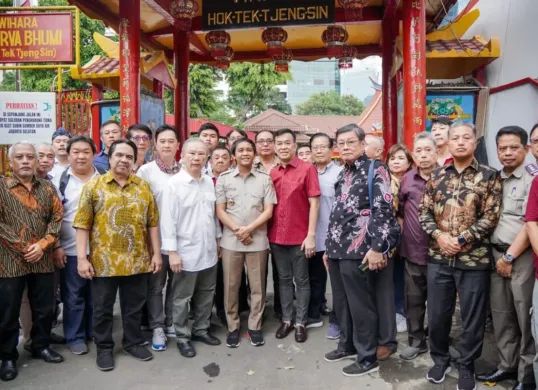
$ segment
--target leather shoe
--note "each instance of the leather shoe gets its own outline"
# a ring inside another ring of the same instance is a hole
[[[290,323],[282,322],[276,333],[276,338],[278,339],[282,339],[287,337],[291,332],[294,328],[294,324]]]
[[[55,333],[51,332],[50,339],[50,343],[53,344],[66,344],[66,339],[62,336]]]
[[[14,379],[17,377],[18,373],[15,361],[9,360],[5,360],[7,361],[2,361],[0,368],[0,379],[3,381],[9,381]]]
[[[217,338],[213,336],[209,333],[207,333],[203,335],[192,335],[191,340],[194,341],[199,341],[211,346],[217,346],[221,344],[221,341]]]
[[[177,344],[180,354],[184,357],[188,358],[192,358],[196,356],[196,352],[192,345],[189,341],[185,342],[178,342]]]
[[[295,328],[295,341],[298,343],[304,343],[307,339],[307,331],[305,326],[303,325],[297,325]]]
[[[482,382],[486,382],[495,383],[500,382],[506,380],[517,380],[517,372],[505,372],[498,369],[492,372],[479,374],[476,375],[476,380]]]
[[[534,383],[529,383],[525,384],[517,382],[516,383],[512,389],[513,390],[536,390],[536,384]]]
[[[48,363],[60,363],[64,360],[62,356],[49,348],[45,348],[36,351],[34,350],[31,355],[35,358],[41,359]]]

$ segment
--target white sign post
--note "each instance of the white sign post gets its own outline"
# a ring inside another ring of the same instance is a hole
[[[0,92],[0,144],[9,145],[23,141],[27,141],[37,145],[38,144],[44,142],[50,143],[52,135],[56,129],[56,94],[53,92]]]

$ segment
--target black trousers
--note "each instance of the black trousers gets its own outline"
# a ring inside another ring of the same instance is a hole
[[[95,277],[92,281],[92,291],[94,303],[94,313],[93,317],[94,331],[94,340],[98,350],[113,350],[114,346],[113,335],[113,310],[118,290],[119,289],[121,312],[122,316],[123,334],[122,344],[124,349],[128,349],[143,342],[144,340],[140,329],[142,317],[142,310],[146,303],[148,292],[148,282],[150,274],[137,274],[139,275],[108,277]]]
[[[377,326],[378,332],[378,346],[385,346],[393,351],[397,350],[397,341],[396,336],[397,332],[396,325],[396,313],[394,295],[395,297],[394,280],[394,274],[395,258],[389,258],[386,266],[381,272],[369,271],[374,289],[375,301],[378,317],[378,322]]]
[[[448,365],[450,361],[449,348],[449,336],[453,314],[455,310],[456,292],[460,302],[460,311],[463,327],[457,348],[461,355],[458,361],[459,365],[474,371],[474,361],[481,356],[486,317],[486,312],[491,270],[461,270],[450,266],[430,263],[428,267],[428,300],[429,338],[431,357],[435,364]]]
[[[333,294],[334,310],[340,326],[341,333],[337,349],[342,352],[357,352],[357,362],[375,362],[378,342],[378,314],[372,272],[363,272],[358,268],[361,263],[357,260],[341,260],[329,259],[329,272]]]
[[[278,274],[274,256],[270,253],[271,261],[272,273],[274,293],[273,309],[275,313],[282,315],[282,309],[280,295],[280,286]],[[266,268],[266,272],[265,285],[267,289],[267,281],[269,269],[269,265]]]
[[[408,340],[409,346],[417,348],[427,348],[427,344],[424,323],[426,311],[426,305],[428,292],[427,289],[427,265],[420,265],[410,262],[408,259],[402,258],[405,263],[405,308],[407,315]]]
[[[12,278],[0,278],[0,360],[18,360],[18,354],[17,350],[19,331],[19,314],[24,288],[28,285],[28,296],[32,313],[32,324],[31,337],[33,350],[38,351],[49,346],[55,307],[54,272],[44,274],[31,274],[24,276]]]
[[[325,295],[327,279],[327,272],[323,263],[324,250],[316,253],[313,258],[309,259],[309,270],[310,288],[311,290],[308,311],[308,318],[318,320],[321,318],[321,311],[322,305],[326,302]]]
[[[215,292],[215,305],[216,311],[218,316],[225,316],[224,297],[224,279],[222,259],[219,259],[217,266],[217,276]],[[239,298],[238,302],[239,306],[239,313],[244,311],[249,310],[248,299],[249,294],[247,284],[247,278],[246,273],[243,267],[239,292]]]

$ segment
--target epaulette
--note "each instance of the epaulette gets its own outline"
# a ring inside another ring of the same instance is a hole
[[[226,171],[221,173],[219,176],[219,177],[222,176],[229,174],[234,171],[231,170],[229,169],[227,170]]]
[[[534,163],[530,163],[532,164],[528,164],[525,168],[529,174],[533,175],[534,176],[538,175],[538,165]]]

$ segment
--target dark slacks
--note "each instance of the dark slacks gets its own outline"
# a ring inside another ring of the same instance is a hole
[[[174,273],[172,271],[169,264],[169,256],[162,254],[162,269],[158,273],[150,274],[149,281],[149,286],[147,302],[147,309],[150,329],[154,330],[158,328],[163,328],[171,326],[173,322],[173,299],[172,282]],[[166,292],[164,295],[163,293],[166,287]]]
[[[67,261],[64,268],[61,271],[61,290],[63,306],[63,328],[67,344],[71,346],[85,342],[93,337],[93,302],[91,290],[91,281],[90,281],[79,276],[77,268],[77,256],[67,256]]]
[[[378,333],[378,346],[385,346],[394,351],[397,349],[397,343],[396,336],[397,332],[396,325],[396,314],[394,296],[394,259],[389,258],[386,266],[382,271],[376,272],[369,271],[374,289],[376,306],[379,320],[377,325]]]
[[[327,272],[323,263],[323,257],[324,251],[316,252],[316,255],[308,260],[310,285],[310,291],[311,289],[308,311],[308,318],[317,320],[321,319],[321,311],[322,305],[326,302],[325,297],[327,278]]]
[[[0,278],[0,360],[18,360],[18,355],[17,348],[19,332],[19,315],[22,297],[25,286],[28,285],[28,295],[32,312],[32,317],[33,323],[30,335],[32,340],[32,349],[37,351],[49,347],[53,319],[55,306],[54,303],[54,273],[47,273],[45,274],[29,274],[24,276],[12,278]]]
[[[403,258],[396,254],[393,259],[394,263],[394,274],[393,272],[394,288],[395,312],[405,317],[406,316],[405,301],[405,262]]]
[[[107,277],[95,277],[92,281],[92,291],[94,303],[94,338],[96,346],[98,350],[113,350],[114,346],[113,335],[113,310],[119,288],[120,304],[122,317],[123,333],[122,344],[124,349],[128,349],[136,345],[141,344],[144,340],[140,329],[142,317],[142,310],[147,301],[149,280],[150,273],[127,276]]]
[[[363,272],[358,268],[361,263],[357,260],[341,260],[329,259],[329,272],[333,294],[334,310],[340,326],[341,333],[337,349],[342,352],[357,352],[357,362],[375,362],[378,342],[378,314],[372,272]]]
[[[408,340],[409,346],[417,348],[426,348],[427,344],[424,323],[426,311],[427,293],[427,265],[418,265],[404,258],[401,260],[405,261],[405,307],[407,315]]]
[[[270,253],[269,255],[271,260],[271,264],[273,283],[273,287],[274,291],[273,296],[273,311],[278,314],[282,315],[282,309],[281,305],[280,294],[279,279],[274,256]],[[265,288],[267,288],[267,281],[269,270],[269,266],[266,266]]]
[[[474,371],[474,361],[480,357],[482,351],[486,314],[487,300],[489,292],[491,270],[462,270],[446,265],[429,263],[428,268],[428,301],[429,337],[431,357],[435,364],[448,365],[450,361],[449,348],[449,335],[451,328],[452,318],[455,310],[456,292],[460,302],[460,312],[463,325],[463,330],[460,336],[457,348],[461,355],[458,361],[459,365]]]

